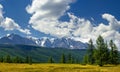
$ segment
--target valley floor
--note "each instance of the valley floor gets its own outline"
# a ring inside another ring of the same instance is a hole
[[[92,65],[87,65],[73,64],[31,64],[33,65],[25,64],[12,64],[4,63],[0,63],[0,72],[116,72],[120,71],[120,65],[117,66],[107,65],[103,67],[96,66]]]

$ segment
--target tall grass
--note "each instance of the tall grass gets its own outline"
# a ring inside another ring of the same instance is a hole
[[[103,67],[101,67],[93,65],[87,65],[73,64],[46,64],[48,63],[44,64],[31,64],[33,65],[25,64],[16,64],[10,63],[12,64],[6,63],[0,63],[0,72],[119,72],[120,70],[120,66],[119,65],[117,66],[110,65],[106,65]]]

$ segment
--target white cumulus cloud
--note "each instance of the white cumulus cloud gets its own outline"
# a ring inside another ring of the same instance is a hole
[[[71,1],[73,0],[33,0],[32,3],[32,5],[28,5],[26,8],[27,12],[33,15],[31,16],[33,17],[31,17],[29,22],[35,30],[37,30],[41,32],[44,32],[46,34],[50,34],[56,36],[56,35],[61,37],[65,36],[69,36],[70,32],[69,34],[69,29],[64,26],[66,26],[65,24],[69,25],[66,23],[64,24],[59,22],[58,19],[63,15],[64,15],[65,12],[70,8],[69,3],[73,2]]]
[[[10,30],[17,30],[23,33],[27,34],[31,34],[29,29],[23,29],[18,25],[20,24],[18,24],[12,19],[8,17],[4,17],[3,14],[3,7],[0,3],[0,27],[4,28],[5,31]]]
[[[103,13],[102,18],[107,20],[109,23],[109,28],[113,30],[120,30],[120,21],[119,21],[112,15],[108,14],[104,14]]]
[[[14,22],[14,20],[10,18],[6,17],[3,21],[0,26],[4,28],[6,30],[12,30],[20,28],[18,24]]]
[[[36,20],[39,20],[45,18],[43,19],[48,19],[55,20],[62,16],[62,14],[63,16],[67,9],[68,10],[70,8],[69,3],[73,2],[71,1],[73,0],[32,0],[32,5],[28,5],[26,8],[27,12],[31,14],[33,14],[33,17],[32,15],[30,23],[33,23],[35,19]]]
[[[117,20],[113,15],[106,13],[102,15],[102,18],[108,21],[108,24],[101,23],[97,25],[99,26],[93,26],[92,22],[91,21],[84,18],[80,18],[71,13],[67,12],[68,9],[70,9],[70,5],[68,4],[72,3],[72,0],[32,0],[32,4],[27,6],[26,9],[28,13],[32,15],[29,21],[29,23],[32,27],[33,29],[37,30],[46,34],[49,34],[53,36],[60,37],[70,37],[76,40],[79,40],[83,42],[89,42],[87,41],[91,38],[95,43],[96,38],[100,35],[101,35],[106,39],[104,40],[108,41],[112,39],[114,40],[114,41],[120,49],[119,43],[120,45],[120,21]],[[66,13],[66,11],[70,19],[67,23],[67,21],[62,22],[58,19]]]

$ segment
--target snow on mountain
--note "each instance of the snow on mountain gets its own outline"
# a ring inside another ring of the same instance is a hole
[[[14,36],[14,34],[8,34],[5,36],[9,38],[8,39],[12,40]]]
[[[87,44],[85,43],[83,43],[79,41],[75,41],[74,39],[70,38],[50,38],[46,37],[38,38],[40,39],[31,36],[23,37],[19,35],[15,34],[9,34],[5,36],[0,39],[0,44],[22,44],[31,45],[35,45],[45,47],[55,48],[56,47],[62,48],[77,49],[86,49],[87,48]]]
[[[7,37],[11,35],[9,34],[6,35]]]

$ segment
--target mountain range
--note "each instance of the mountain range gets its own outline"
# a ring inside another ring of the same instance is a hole
[[[29,37],[23,37],[17,34],[15,34],[11,33],[13,34],[8,34],[5,36],[0,38],[0,44],[6,44],[21,45],[30,45],[44,47],[50,48],[54,48],[58,47],[61,48],[76,49],[86,49],[87,47],[87,43],[83,43],[79,41],[76,41],[70,38],[52,38],[44,37],[37,39],[39,38]]]

